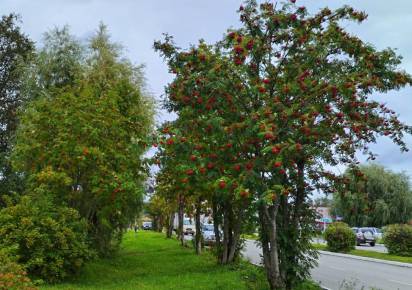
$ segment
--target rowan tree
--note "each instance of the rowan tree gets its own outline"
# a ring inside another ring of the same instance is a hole
[[[163,216],[163,220],[165,220],[166,234],[166,238],[171,238],[173,233],[175,216],[176,212],[178,212],[178,206],[179,196],[176,194],[177,190],[173,176],[173,170],[170,170],[170,168],[164,168],[156,174],[156,191],[154,195],[163,199],[165,204],[160,208],[161,213]]]
[[[200,179],[195,177],[195,172],[196,168],[194,165],[197,158],[194,154],[190,155],[196,136],[196,132],[189,132],[181,118],[175,122],[165,124],[159,131],[159,151],[156,158],[160,163],[162,169],[160,175],[161,176],[168,172],[170,174],[169,177],[174,179],[173,183],[172,194],[174,193],[179,205],[178,212],[179,228],[183,226],[184,207],[188,213],[195,213],[195,218],[196,233],[195,240],[195,249],[197,254],[200,254],[202,246],[201,241],[200,217],[202,209],[202,202],[204,199],[203,192],[203,187]],[[183,233],[179,229],[179,235],[183,245]]]
[[[411,77],[397,68],[401,59],[390,49],[379,51],[357,37],[346,32],[341,26],[341,21],[363,22],[367,15],[348,6],[332,11],[326,8],[311,16],[305,7],[299,7],[292,1],[280,5],[266,2],[259,5],[254,1],[246,1],[239,11],[243,27],[228,32],[223,40],[214,47],[217,54],[208,53],[211,49],[202,44],[187,51],[180,51],[174,45],[170,36],[155,45],[167,59],[171,71],[177,75],[168,88],[168,107],[178,112],[193,110],[196,119],[219,120],[219,125],[226,130],[225,140],[230,148],[240,160],[242,171],[238,176],[225,174],[231,170],[224,168],[225,183],[238,182],[251,196],[258,210],[260,222],[260,235],[264,264],[271,289],[290,288],[309,275],[309,270],[315,263],[316,253],[312,248],[310,242],[314,217],[308,197],[315,188],[330,191],[344,180],[328,171],[326,166],[346,165],[356,170],[357,160],[355,154],[358,150],[375,158],[367,144],[377,141],[377,136],[387,136],[405,152],[406,148],[402,135],[411,132],[411,128],[400,122],[394,112],[370,98],[376,92],[385,92],[411,84]]]
[[[193,201],[196,225],[196,249],[199,254],[201,246],[200,225],[200,213],[208,214],[212,211],[215,230],[216,245],[218,261],[223,264],[232,262],[239,254],[240,233],[247,203],[245,199],[240,197],[236,183],[226,185],[226,178],[222,175],[227,162],[232,162],[235,167],[235,163],[224,149],[228,149],[222,136],[226,133],[222,130],[211,130],[213,121],[213,127],[219,128],[219,122],[215,120],[195,119],[191,110],[180,111],[179,119],[171,124],[166,124],[161,130],[163,139],[157,144],[163,157],[158,159],[161,165],[171,168],[175,171],[176,182]],[[211,207],[202,209],[206,203]],[[223,229],[223,238],[219,229]],[[191,207],[186,202],[186,208]]]

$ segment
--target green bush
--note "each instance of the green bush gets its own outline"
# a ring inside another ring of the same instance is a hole
[[[356,236],[353,232],[351,228],[346,224],[341,222],[335,222],[328,226],[324,234],[325,239],[327,243],[327,246],[330,251],[337,252],[348,252],[355,248],[356,240]]]
[[[17,263],[13,260],[8,252],[4,249],[0,249],[0,290],[34,290],[36,289],[31,281],[27,276],[27,274],[22,266]]]
[[[389,253],[392,254],[402,256],[412,256],[412,226],[405,224],[395,224],[387,227],[383,238],[384,243],[387,248]]]
[[[52,202],[43,197],[35,199],[25,195],[17,204],[8,206],[0,211],[0,248],[15,248],[15,254],[17,258],[17,262],[23,266],[28,272],[32,276],[37,279],[42,279],[49,282],[55,282],[77,272],[87,259],[91,258],[92,254],[88,247],[86,227],[86,223],[81,220],[76,210],[66,207],[58,206],[60,207],[53,206]]]

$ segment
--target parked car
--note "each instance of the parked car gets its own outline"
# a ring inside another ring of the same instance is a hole
[[[152,230],[152,222],[143,222],[142,226],[143,230]]]
[[[194,220],[189,218],[184,218],[183,225],[183,233],[186,235],[194,235],[195,233],[195,227]]]
[[[373,245],[374,247],[376,242],[376,238],[374,235],[373,231],[369,228],[360,228],[354,227],[352,229],[356,236],[356,243],[359,247],[362,244],[368,244],[373,247]]]
[[[370,228],[373,233],[376,239],[382,239],[383,235],[382,230],[378,228],[374,227],[370,227],[369,230]]]
[[[210,245],[215,244],[216,241],[214,229],[214,224],[202,224],[201,226],[202,234],[205,245]]]

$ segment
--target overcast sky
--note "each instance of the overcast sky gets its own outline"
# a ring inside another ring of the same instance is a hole
[[[66,0],[0,0],[0,13],[5,14],[12,12],[21,14],[23,31],[31,37],[37,44],[41,46],[42,33],[56,26],[69,25],[73,34],[82,39],[88,38],[96,29],[100,21],[107,24],[113,40],[122,44],[126,49],[125,53],[134,63],[142,63],[146,65],[146,76],[149,89],[157,98],[162,95],[164,87],[171,79],[163,60],[152,49],[153,41],[160,38],[166,32],[174,36],[179,47],[186,47],[202,38],[209,42],[220,40],[225,29],[239,25],[237,10],[242,1],[230,0],[207,0],[202,1],[190,0]],[[318,0],[297,0],[297,5],[306,5],[312,13],[325,6],[333,8],[346,4],[367,12],[370,18],[361,25],[352,24],[345,27],[350,31],[357,34],[364,40],[381,49],[388,47],[395,48],[404,58],[401,67],[412,74],[412,1],[408,0],[387,1],[383,0],[354,0],[350,1]],[[396,171],[405,171],[412,176],[412,153],[401,154],[396,146],[384,139],[380,139],[378,144],[373,146],[380,156],[377,161]],[[382,96],[375,96],[375,98],[385,102],[400,115],[400,119],[412,125],[412,89],[408,88],[400,91],[394,91]],[[159,119],[169,118],[164,113],[160,113]],[[407,138],[408,143],[412,148],[412,138]]]

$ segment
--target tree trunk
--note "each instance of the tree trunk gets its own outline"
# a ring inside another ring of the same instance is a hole
[[[235,256],[239,240],[240,239],[241,227],[242,214],[243,210],[240,210],[240,214],[236,217],[231,219],[231,227],[233,231],[232,235],[231,236],[231,240],[228,254],[227,263],[230,263],[234,261]]]
[[[269,283],[271,290],[282,289],[286,286],[285,285],[280,273],[280,264],[278,252],[277,233],[277,227],[276,220],[278,205],[273,205],[268,207],[267,205],[262,205],[259,210],[259,218],[261,222],[261,227],[263,258],[264,265],[266,272],[267,279]]]
[[[162,232],[163,228],[163,218],[160,214],[158,217],[158,225],[157,230],[158,232]]]
[[[167,238],[172,238],[174,222],[175,213],[173,212],[171,212],[169,216],[167,232],[166,234]]]
[[[178,239],[180,240],[181,246],[184,246],[184,234],[183,230],[184,216],[184,200],[182,196],[179,196],[178,216],[178,230],[177,228]]]
[[[195,238],[195,246],[196,254],[200,255],[202,247],[202,235],[200,222],[201,210],[201,199],[199,198],[196,204],[195,224],[196,229]]]
[[[232,207],[227,204],[224,206],[223,227],[223,241],[221,247],[222,247],[220,259],[221,264],[225,264],[232,263],[236,256],[241,233],[242,219],[244,211],[242,207],[238,212],[234,212]]]
[[[232,263],[234,260],[237,248],[237,245],[239,240],[240,234],[238,234],[234,233],[233,235],[232,233],[232,240],[230,244],[229,250],[228,257],[226,262],[228,263]]]
[[[216,202],[213,202],[212,206],[213,214],[214,233],[215,235],[215,246],[218,259],[218,261],[220,261],[221,249],[221,239],[219,227],[221,220],[218,210],[218,206]]]
[[[158,223],[157,216],[153,216],[152,223],[152,229],[153,231],[157,231]]]
[[[230,228],[229,230],[230,225],[229,218],[228,209],[226,208],[224,212],[224,218],[223,216],[224,221],[223,226],[223,246],[221,260],[221,264],[226,264],[227,262],[228,255],[229,249],[229,242]]]

